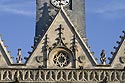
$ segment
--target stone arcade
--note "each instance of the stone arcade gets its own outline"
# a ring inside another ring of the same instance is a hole
[[[28,52],[30,56],[26,57],[25,56],[26,62],[22,64],[22,60],[21,49],[18,49],[18,52],[17,63],[15,64],[9,54],[5,46],[4,47],[4,43],[0,38],[0,83],[65,83],[118,83],[125,83],[125,31],[123,31],[124,35],[119,37],[122,39],[116,43],[118,43],[118,47],[115,47],[116,51],[112,53],[113,57],[109,58],[110,61],[109,64],[106,64],[106,58],[104,50],[102,50],[101,56],[100,60],[102,64],[101,65],[97,63],[87,44],[86,32],[85,27],[85,1],[83,0],[36,0],[36,13],[37,11],[36,20],[36,32],[34,40],[34,44],[32,52]]]

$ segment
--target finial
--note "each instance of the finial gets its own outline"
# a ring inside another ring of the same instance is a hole
[[[58,0],[61,2],[59,3],[61,10],[63,6],[62,0]]]
[[[28,50],[28,54],[32,55],[31,54],[33,53],[29,51]]]
[[[71,47],[70,47],[74,53],[75,55],[76,47],[77,47],[76,44],[76,36],[77,35],[73,34],[73,38],[71,39],[72,43],[71,41]]]
[[[21,49],[19,47],[17,55],[19,57],[16,58],[17,62],[18,63],[22,63],[22,58]]]
[[[98,59],[99,58],[95,58],[96,62]]]
[[[117,47],[115,46],[112,48],[117,49]]]
[[[96,52],[91,52],[92,55],[96,54],[94,53]]]
[[[124,29],[122,32],[125,34],[125,33]]]
[[[5,41],[6,40],[2,40],[3,44]]]
[[[8,48],[8,46],[6,46],[4,47]]]
[[[8,51],[9,55],[11,52],[12,51]]]
[[[111,60],[113,59],[109,57],[108,56],[108,60],[112,61]]]
[[[115,43],[120,44],[122,43],[118,41]]]
[[[64,30],[64,27],[63,29],[61,24],[60,23],[59,28],[58,28],[54,31],[58,31],[58,35],[59,37],[58,38],[59,40],[62,39],[62,33],[63,35],[62,30]]]
[[[122,39],[125,37],[122,36],[118,36]]]
[[[32,46],[30,47],[33,49],[36,47]]]
[[[106,57],[105,50],[102,50],[101,54],[100,54],[101,56],[100,60],[102,65],[106,65]]]
[[[25,57],[23,58],[27,61],[29,57]]]
[[[14,58],[12,55],[11,57],[12,61]]]
[[[111,52],[112,55],[114,55],[114,52]]]

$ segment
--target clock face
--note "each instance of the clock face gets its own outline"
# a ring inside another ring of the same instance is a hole
[[[70,2],[70,0],[51,0],[52,5],[54,5],[56,7],[60,8],[61,4],[63,6],[67,6]]]

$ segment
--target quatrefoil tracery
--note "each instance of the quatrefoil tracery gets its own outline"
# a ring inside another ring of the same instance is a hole
[[[70,61],[70,59],[68,53],[60,52],[56,55],[55,55],[53,60],[54,64],[55,64],[60,67],[64,67],[69,65]]]

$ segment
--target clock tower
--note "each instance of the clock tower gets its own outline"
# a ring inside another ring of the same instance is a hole
[[[35,43],[39,38],[39,36],[43,36],[43,35],[46,31],[50,25],[53,21],[55,17],[60,9],[60,5],[62,5],[64,8],[64,9],[66,12],[71,21],[79,33],[80,35],[86,43],[86,35],[85,20],[85,0],[36,0],[36,26],[35,39]],[[60,3],[61,1],[61,4]]]

